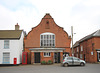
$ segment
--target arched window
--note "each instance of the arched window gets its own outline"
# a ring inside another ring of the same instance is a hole
[[[42,33],[40,36],[40,47],[55,47],[55,34],[47,32],[46,33]]]

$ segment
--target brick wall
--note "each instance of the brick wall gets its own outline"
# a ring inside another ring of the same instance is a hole
[[[50,32],[55,34],[55,47],[64,48],[68,49],[65,51],[69,51],[70,53],[70,45],[71,39],[68,35],[67,32],[64,31],[63,28],[59,27],[54,21],[53,18],[50,17],[50,15],[46,15],[41,21],[40,24],[32,29],[25,38],[24,40],[25,48],[25,49],[30,48],[36,47],[40,47],[40,34],[47,32]],[[49,29],[48,29],[45,27],[46,25],[47,20],[49,23]]]
[[[79,43],[81,45],[78,46],[80,50],[79,52],[79,55],[82,54],[82,59],[84,60],[84,57],[86,62],[93,63],[97,62],[97,52],[96,49],[100,49],[100,37],[92,37],[92,38],[83,41]],[[74,49],[75,50],[75,56],[76,56],[77,52],[76,50],[77,48],[76,47]],[[83,51],[81,51],[81,46],[83,46]],[[80,58],[80,55],[79,58]],[[84,55],[85,55],[85,56]],[[86,58],[85,57],[86,57]]]
[[[64,31],[63,28],[58,26],[54,21],[52,17],[48,14],[46,14],[42,19],[41,21],[36,27],[32,28],[32,29],[24,39],[24,50],[28,52],[30,52],[29,49],[32,48],[39,48],[40,46],[40,34],[47,32],[54,33],[55,35],[55,47],[58,48],[65,48],[66,49],[65,52],[67,52],[71,53],[70,49],[71,37],[68,36],[70,35],[66,34],[68,33]],[[41,52],[41,56],[43,55]],[[44,58],[42,57],[42,61]],[[47,59],[49,59],[48,57]],[[52,56],[52,53],[51,54]]]

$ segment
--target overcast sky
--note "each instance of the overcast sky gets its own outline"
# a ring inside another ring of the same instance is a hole
[[[71,27],[72,25],[74,29],[74,33],[77,33],[75,34],[74,35],[74,42],[100,29],[100,0],[0,0],[0,30],[14,30],[15,28],[15,24],[18,23],[19,23],[20,27],[20,29],[24,29],[27,33],[32,30],[31,29],[31,28],[37,26],[46,13],[50,13],[56,23],[57,24],[62,27],[63,27],[66,32],[70,35],[71,35]]]

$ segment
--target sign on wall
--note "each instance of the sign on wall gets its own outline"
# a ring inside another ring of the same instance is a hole
[[[92,50],[91,55],[93,55],[93,51]]]

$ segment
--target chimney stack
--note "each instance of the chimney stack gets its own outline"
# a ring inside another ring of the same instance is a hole
[[[18,22],[15,26],[15,30],[19,30],[19,27]]]

